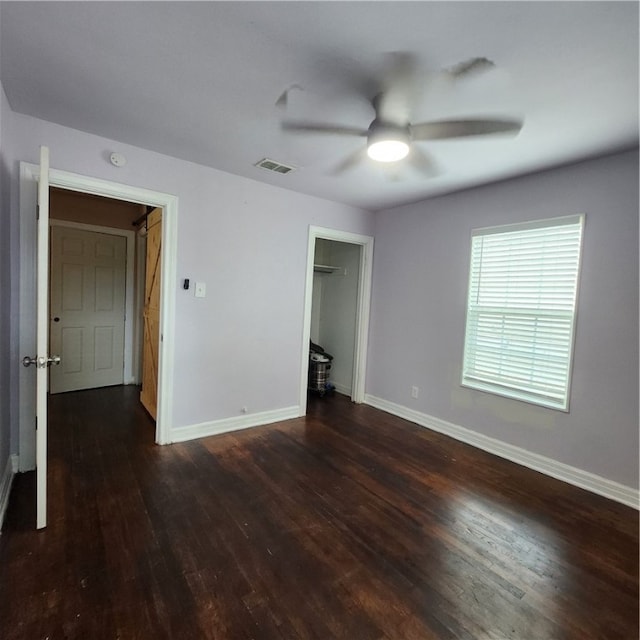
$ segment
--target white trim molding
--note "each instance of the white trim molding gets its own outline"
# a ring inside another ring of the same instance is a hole
[[[171,429],[171,442],[175,443],[256,427],[299,417],[301,407],[294,406],[285,408],[212,421]]]
[[[365,403],[371,406],[452,438],[562,481],[621,503],[636,509],[640,509],[640,494],[638,490],[597,475],[490,437],[466,428],[371,395],[365,394]]]
[[[310,225],[308,235],[307,260],[303,323],[299,395],[299,416],[306,416],[309,360],[309,344],[311,329],[315,244],[318,238],[360,246],[360,261],[358,283],[356,321],[356,333],[354,349],[353,378],[350,396],[354,403],[364,403],[365,393],[366,368],[371,300],[374,237],[354,233]]]
[[[19,464],[17,455],[10,455],[7,459],[4,471],[0,479],[0,529],[1,531],[9,501],[10,493],[14,477],[18,470]]]

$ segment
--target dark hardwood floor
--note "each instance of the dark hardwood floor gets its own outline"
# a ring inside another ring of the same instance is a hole
[[[17,476],[0,542],[0,636],[3,640],[112,639],[318,640],[543,639],[638,638],[638,512],[531,471],[366,406],[355,406],[339,395],[311,400],[307,418],[166,447],[153,445],[154,426],[138,403],[134,386],[55,395],[50,400],[49,527],[35,532],[34,474]]]

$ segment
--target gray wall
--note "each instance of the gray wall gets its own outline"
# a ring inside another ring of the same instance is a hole
[[[638,149],[378,213],[376,219],[372,312],[367,393],[632,487],[638,487]],[[585,212],[586,216],[570,414],[552,410],[460,387],[471,229],[565,215]],[[411,399],[410,386],[419,386],[419,399]]]
[[[17,191],[19,183],[19,160],[37,164],[39,145],[50,146],[52,168],[177,195],[179,199],[176,296],[173,377],[173,415],[169,418],[172,429],[241,416],[243,406],[252,414],[296,407],[299,403],[306,266],[309,224],[372,236],[374,214],[357,208],[293,192],[15,113],[11,115],[13,158],[11,181]],[[206,298],[198,298],[181,287],[183,277],[207,284]],[[118,169],[109,164],[108,154],[116,149],[129,159],[125,167]],[[11,218],[19,219],[18,198],[11,200]]]

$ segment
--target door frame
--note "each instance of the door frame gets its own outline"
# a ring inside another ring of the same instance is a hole
[[[158,413],[156,422],[155,443],[166,444],[170,442],[170,422],[173,411],[173,375],[175,320],[175,294],[177,278],[177,256],[178,198],[174,195],[54,169],[49,169],[50,186],[68,190],[162,208],[164,224],[162,232],[161,305],[158,391]],[[37,186],[40,172],[39,166],[20,161],[20,247],[19,342],[21,354],[35,352],[36,319],[35,310],[36,275],[35,271]],[[19,382],[19,471],[35,469],[35,381],[26,368],[20,367]]]
[[[360,258],[356,314],[356,334],[355,338],[352,392],[351,400],[357,404],[364,403],[366,375],[366,367],[371,299],[374,237],[310,225],[308,235],[307,261],[303,324],[299,405],[301,417],[306,415],[309,360],[309,343],[311,331],[311,323],[315,246],[317,239],[325,239],[360,246]]]
[[[135,323],[138,314],[135,309],[134,284],[135,250],[135,232],[119,228],[94,225],[72,221],[54,219],[50,217],[50,226],[62,227],[126,238],[125,297],[124,340],[123,369],[123,385],[138,383],[133,368],[135,343],[134,339]]]

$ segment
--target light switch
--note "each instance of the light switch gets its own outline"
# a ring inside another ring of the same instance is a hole
[[[206,284],[202,282],[196,282],[194,287],[195,297],[204,298],[206,294]]]

